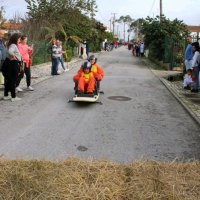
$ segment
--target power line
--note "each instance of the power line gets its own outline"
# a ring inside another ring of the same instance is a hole
[[[105,19],[100,11],[98,11],[99,14],[103,21],[107,21],[109,20]]]
[[[156,2],[156,0],[154,0],[151,8],[149,12],[149,16],[150,15]]]

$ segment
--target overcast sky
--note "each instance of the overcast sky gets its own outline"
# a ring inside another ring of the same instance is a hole
[[[98,8],[98,12],[96,16],[98,20],[102,21],[104,23],[109,24],[109,20],[112,16],[112,13],[117,13],[115,18],[119,18],[120,16],[129,14],[133,19],[142,18],[146,18],[148,15],[152,17],[159,14],[159,6],[160,0],[96,0]],[[200,25],[200,0],[163,0],[163,11],[164,15],[168,18],[173,19],[177,18],[184,21],[186,24],[195,25]],[[25,13],[27,4],[24,0],[0,0],[0,2],[5,8],[6,13],[6,17],[11,18],[13,17],[14,13],[18,12],[19,13]]]
[[[103,23],[109,27],[110,24],[109,20],[113,17],[113,13],[116,13],[116,19],[121,16],[130,15],[133,19],[142,18],[146,18],[147,16],[154,17],[159,14],[160,10],[160,0],[96,0],[98,8],[98,13],[96,14],[96,18]],[[177,18],[185,23],[189,25],[200,25],[200,0],[162,0],[163,4],[163,14],[168,18],[172,20]],[[23,0],[0,0],[0,3],[4,6],[6,13],[5,15],[8,19],[13,17],[15,13],[22,14],[26,12],[27,3]]]

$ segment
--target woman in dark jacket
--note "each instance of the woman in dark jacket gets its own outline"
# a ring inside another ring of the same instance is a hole
[[[22,99],[18,97],[16,97],[16,82],[17,82],[20,71],[20,66],[19,64],[22,60],[22,58],[17,46],[20,41],[20,37],[21,35],[17,33],[14,33],[10,38],[8,43],[7,46],[8,50],[7,53],[7,57],[3,65],[3,73],[5,80],[4,95],[3,99],[6,100],[10,99],[9,95],[8,97],[8,92],[11,92],[11,101],[17,101]]]

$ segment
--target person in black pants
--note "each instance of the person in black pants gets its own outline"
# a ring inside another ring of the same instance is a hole
[[[21,38],[19,45],[18,43],[18,47],[20,54],[21,54],[24,65],[24,70],[20,72],[19,78],[16,85],[16,90],[20,92],[23,91],[19,86],[21,80],[24,76],[24,73],[26,76],[27,90],[32,91],[35,89],[31,86],[31,65],[32,63],[31,56],[33,52],[33,44],[32,46],[28,46],[27,42],[28,38],[26,35],[22,35]]]
[[[20,34],[16,33],[15,33],[10,37],[10,39],[7,46],[8,48],[8,52],[7,57],[2,67],[2,71],[5,79],[4,96],[3,99],[6,100],[10,99],[8,92],[11,92],[11,101],[17,101],[22,99],[16,96],[16,82],[17,82],[20,71],[20,63],[22,60],[22,58],[17,46],[20,41]]]
[[[6,70],[6,71],[7,72],[3,73],[4,77],[4,100],[6,100],[10,99],[10,98],[8,94],[10,91],[11,93],[12,100],[16,98],[16,94],[15,90],[16,86],[16,82],[17,82],[20,70],[19,67],[19,62],[16,60],[9,60],[7,57],[4,63]]]

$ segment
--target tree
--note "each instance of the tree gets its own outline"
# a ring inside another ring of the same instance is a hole
[[[131,23],[130,28],[131,31],[134,31],[135,35],[135,39],[138,39],[139,35],[141,35],[141,28],[143,24],[144,20],[145,19],[140,18],[136,20]]]
[[[35,51],[46,51],[45,46],[49,42],[54,38],[62,40],[64,47],[67,52],[68,56],[73,54],[73,48],[76,47],[78,42],[82,42],[86,40],[91,43],[92,50],[95,51],[100,49],[100,44],[105,36],[105,27],[100,23],[94,20],[95,13],[97,8],[96,4],[96,0],[25,0],[27,3],[27,7],[28,11],[27,14],[23,20],[24,27],[22,31],[29,36],[29,41],[31,40],[38,44],[34,46]],[[40,45],[42,46],[40,49]]]
[[[86,31],[91,28],[91,21],[88,16],[94,16],[95,14],[96,4],[95,0],[24,0],[28,3],[27,9],[28,7],[27,17],[26,21],[27,21],[26,25],[30,25],[27,30],[30,34],[35,32],[36,29],[38,31],[34,34],[32,34],[32,37],[37,38],[44,37],[43,32],[40,27],[48,27],[53,30],[57,27],[57,24],[61,24],[65,31],[68,36],[75,35],[79,36],[84,35],[81,33],[82,29],[85,35],[90,31]]]
[[[0,8],[0,28],[5,21],[4,16],[4,7],[2,5]]]
[[[126,33],[125,26],[128,25],[129,29],[128,27],[128,32],[130,30],[130,26],[133,21],[135,21],[129,16],[131,15],[127,15],[125,16],[121,16],[118,20],[117,18],[116,22],[121,23],[123,23],[124,27],[124,42],[126,37],[125,31]],[[129,38],[128,39],[129,41]]]
[[[162,20],[161,21],[159,16],[155,17],[157,18],[152,18],[148,17],[144,20],[142,25],[141,28],[141,33],[144,34],[145,45],[150,51],[150,55],[154,58],[158,58],[156,59],[162,60],[164,53],[166,44],[166,40],[168,44],[172,42],[169,41],[173,41],[173,43],[178,42],[183,42],[188,32],[186,25],[181,21],[177,19],[175,19],[171,21],[170,20],[165,18],[165,16],[162,16]]]

